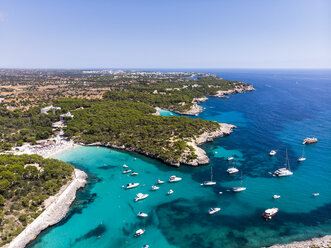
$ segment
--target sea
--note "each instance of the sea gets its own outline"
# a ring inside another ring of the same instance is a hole
[[[194,118],[198,118],[237,125],[232,134],[201,145],[210,158],[210,165],[192,167],[183,165],[179,168],[168,166],[161,162],[136,153],[101,147],[78,147],[60,154],[55,157],[70,163],[89,174],[87,186],[79,192],[66,217],[57,224],[43,231],[34,242],[29,245],[30,248],[58,248],[62,247],[83,248],[138,248],[148,244],[150,248],[213,248],[262,247],[280,243],[299,241],[331,234],[331,70],[212,70],[184,70],[190,71],[211,73],[226,79],[237,80],[252,84],[256,90],[223,98],[209,97],[209,100],[201,104],[206,110]],[[287,150],[290,166],[294,174],[290,177],[278,178],[271,175],[275,170],[284,166]],[[261,216],[265,209],[275,207],[279,208],[278,214],[270,221],[265,221]],[[233,163],[228,161],[227,157],[233,157],[240,171],[235,175],[228,175],[226,171]],[[213,167],[213,179],[218,183],[211,187],[204,187],[200,184],[209,179]],[[304,146],[302,142],[307,137],[318,137],[318,143]],[[136,177],[122,173],[124,163],[130,169],[139,173]],[[148,198],[134,203],[136,193],[150,194]],[[159,179],[165,181],[157,191],[151,191],[151,187]],[[171,174],[181,177],[182,181],[175,183],[167,182]],[[141,183],[137,188],[125,190],[124,185],[133,182]],[[239,186],[246,187],[246,191],[233,193],[230,188]],[[218,207],[222,210],[214,215],[208,215],[208,209]],[[134,237],[135,232],[140,228],[146,231],[141,237]],[[175,114],[168,111],[161,111],[162,115],[172,118]],[[149,214],[147,218],[136,217],[139,211]],[[296,162],[303,152],[306,158],[304,162]],[[268,156],[271,150],[277,150],[276,156]],[[273,199],[274,194],[280,195],[280,199]],[[175,192],[170,195],[166,193],[171,189]],[[319,192],[319,196],[312,195]]]

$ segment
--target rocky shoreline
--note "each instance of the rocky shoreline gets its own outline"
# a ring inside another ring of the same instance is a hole
[[[86,183],[87,174],[81,170],[75,169],[73,175],[73,180],[61,188],[60,192],[51,199],[52,203],[48,205],[44,211],[31,223],[14,239],[8,244],[2,247],[7,248],[23,248],[36,238],[42,231],[51,226],[54,225],[63,219],[67,214],[72,203],[75,199],[77,190],[84,187]]]
[[[272,248],[313,248],[311,247],[318,248],[330,248],[331,246],[331,235],[329,235],[319,238],[315,238],[308,240],[304,241],[300,241],[287,244],[277,244],[269,247]]]
[[[194,148],[194,152],[198,158],[191,160],[187,161],[186,156],[184,156],[188,153],[188,149],[185,153],[184,152],[178,162],[172,162],[166,161],[157,155],[134,147],[130,147],[120,146],[108,143],[97,142],[85,145],[90,146],[101,146],[130,151],[136,152],[161,161],[165,163],[173,166],[178,167],[182,164],[196,166],[210,163],[208,158],[205,151],[198,146],[206,142],[212,141],[216,138],[225,136],[230,134],[235,126],[231,124],[223,123],[219,123],[220,126],[218,130],[211,132],[206,132],[192,140],[186,143]],[[83,145],[85,144],[80,144]]]
[[[178,114],[189,115],[197,115],[202,112],[205,109],[197,104],[205,101],[209,99],[207,97],[203,97],[201,98],[194,98],[192,102],[192,104],[193,104],[189,110],[185,111],[180,111],[172,110],[170,111],[174,112]],[[230,90],[224,91],[217,91],[217,94],[212,96],[217,97],[224,98],[228,96],[228,95],[246,92],[255,90],[253,86],[251,85],[248,85],[244,86],[235,86],[235,88]]]

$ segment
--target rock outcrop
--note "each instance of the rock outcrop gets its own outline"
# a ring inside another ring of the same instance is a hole
[[[253,91],[255,90],[252,85],[248,85],[246,86],[236,86],[235,89],[228,90],[226,91],[221,91],[223,90],[218,91],[216,95],[213,96],[217,97],[222,97],[220,98],[226,97],[226,96],[231,94],[242,93],[248,91]]]
[[[314,238],[309,240],[297,242],[295,242],[287,244],[279,244],[271,246],[269,247],[272,248],[310,248],[314,247],[319,248],[327,248],[331,247],[331,235],[328,235],[321,238]]]
[[[70,183],[66,185],[65,189],[61,190],[53,199],[53,202],[31,223],[14,239],[8,244],[3,247],[10,248],[23,248],[40,234],[40,232],[53,225],[57,223],[64,218],[69,210],[70,206],[75,199],[77,190],[85,186],[87,177],[87,174],[81,170],[75,169],[73,175],[73,179]]]

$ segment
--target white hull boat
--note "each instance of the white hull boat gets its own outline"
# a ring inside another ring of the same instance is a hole
[[[222,209],[220,208],[210,208],[208,212],[210,215],[215,214],[215,213],[220,211]]]
[[[175,192],[171,189],[170,189],[167,194],[170,195],[174,193]]]
[[[171,182],[177,182],[182,180],[182,178],[174,176],[171,176],[169,180],[169,182],[173,183]]]
[[[146,230],[140,229],[138,230],[137,230],[134,236],[137,237],[142,235],[145,231]]]
[[[154,185],[151,187],[152,192],[153,191],[155,191],[159,189],[160,188]]]
[[[247,190],[246,189],[246,187],[233,187],[232,190],[234,192],[239,192]]]
[[[277,152],[275,150],[271,150],[269,154],[271,156],[275,156]]]
[[[280,197],[280,195],[275,195],[274,194],[273,199],[279,199]]]
[[[127,183],[126,189],[131,189],[136,187],[139,186],[140,183],[129,183],[128,185]]]
[[[166,182],[159,180],[158,179],[157,184],[164,184]]]
[[[142,200],[148,197],[150,195],[146,194],[139,193],[136,195],[135,202],[136,202],[140,200]]]
[[[148,214],[141,212],[140,212],[136,215],[139,217],[145,218],[148,217]]]
[[[273,217],[274,216],[278,213],[278,208],[273,208],[269,209],[266,209],[264,213],[261,215],[267,220],[271,220]]]

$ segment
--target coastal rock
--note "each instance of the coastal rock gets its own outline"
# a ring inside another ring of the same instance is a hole
[[[219,97],[223,98],[227,96],[228,95],[232,94],[241,93],[248,91],[253,91],[255,90],[253,86],[252,85],[249,85],[245,86],[236,86],[235,89],[233,89],[225,91],[220,90],[219,92],[218,90],[216,95],[213,96],[218,97]]]
[[[203,143],[212,141],[216,138],[226,136],[224,135],[228,135],[233,131],[231,130],[237,126],[233,126],[235,125],[224,123],[219,123],[220,127],[218,130],[211,132],[206,132],[202,134],[194,140],[190,141],[192,142],[187,142],[187,145],[189,145],[193,147],[195,151],[194,152],[197,157],[196,159],[191,160],[187,161],[186,156],[189,151],[183,154],[183,155],[180,160],[181,163],[193,166],[196,166],[204,164],[208,164],[210,161],[204,150],[197,146],[202,144],[204,144]]]
[[[73,179],[62,192],[62,190],[55,197],[52,204],[47,207],[42,214],[41,214],[20,233],[17,237],[4,247],[9,248],[23,248],[38,236],[40,232],[53,225],[57,223],[64,218],[69,210],[70,206],[74,200],[76,196],[76,191],[86,185],[87,174],[81,170],[75,169],[73,175]]]
[[[269,247],[272,248],[309,248],[314,247],[323,248],[327,248],[331,247],[331,235],[328,235],[321,238],[315,238],[308,240],[305,241],[295,242],[287,244],[279,244],[271,246]]]

